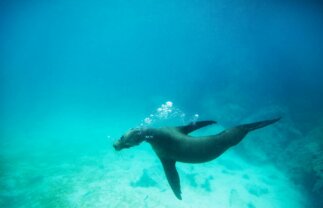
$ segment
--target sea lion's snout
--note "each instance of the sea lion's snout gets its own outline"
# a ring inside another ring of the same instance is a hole
[[[130,148],[134,146],[138,145],[145,140],[145,137],[142,136],[142,132],[141,129],[131,129],[131,130],[122,136],[121,137],[121,138],[114,143],[113,146],[117,152],[118,151],[119,151],[126,148]]]
[[[116,144],[114,142],[113,146],[115,150],[118,150],[118,148]]]
[[[113,146],[116,151],[120,151],[122,148],[122,146],[119,141],[116,141],[113,145]]]
[[[127,138],[129,137],[122,136],[120,139],[115,142],[114,142],[113,146],[117,152],[118,151],[119,151],[125,148],[129,148],[134,145],[131,145],[131,139]]]

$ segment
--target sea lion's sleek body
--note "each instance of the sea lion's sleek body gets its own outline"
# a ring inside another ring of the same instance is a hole
[[[200,128],[217,122],[211,121],[201,121],[184,126],[174,127],[152,128],[137,128],[131,130],[120,138],[114,145],[115,149],[119,150],[137,145],[144,141],[150,143],[162,163],[168,181],[174,193],[178,199],[181,199],[180,180],[175,165],[176,162],[193,163],[201,163],[210,161],[216,158],[226,151],[229,148],[237,144],[251,131],[271,124],[279,120],[279,118],[275,119],[241,125],[225,130],[216,135],[197,137],[193,137],[187,134]]]
[[[159,129],[154,129],[150,131],[154,138],[158,137],[163,139],[152,139],[148,141],[152,146],[156,153],[160,158],[171,159],[179,162],[190,163],[201,163],[213,160],[220,155],[226,150],[230,147],[236,144],[245,136],[247,132],[238,131],[232,130],[227,131],[217,135],[200,137],[196,138],[182,133],[175,129],[171,128],[163,128]]]

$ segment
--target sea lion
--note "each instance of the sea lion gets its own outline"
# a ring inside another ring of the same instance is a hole
[[[251,131],[274,123],[281,118],[276,118],[274,119],[268,120],[236,126],[223,131],[218,134],[209,136],[195,137],[190,136],[189,133],[208,125],[214,124],[217,122],[211,120],[192,123],[184,126],[155,128],[137,128],[131,129],[112,145],[117,151],[138,145],[144,141],[149,142],[162,163],[165,174],[170,185],[176,197],[181,200],[180,179],[174,163],[178,162],[191,163],[201,163],[213,160],[225,152],[229,148],[237,144]]]

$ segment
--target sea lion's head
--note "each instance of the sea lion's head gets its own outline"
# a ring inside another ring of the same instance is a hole
[[[113,146],[115,149],[115,150],[119,151],[125,148],[129,148],[140,144],[143,140],[144,142],[145,136],[143,135],[143,131],[145,131],[141,128],[133,128],[135,129],[130,129],[128,132],[121,136],[119,140],[116,141],[113,145]]]

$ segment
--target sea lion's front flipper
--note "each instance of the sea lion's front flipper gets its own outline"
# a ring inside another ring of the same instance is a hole
[[[176,129],[184,134],[188,134],[200,128],[204,127],[208,125],[214,124],[217,122],[215,121],[210,120],[208,121],[201,121],[193,122],[187,125],[183,126],[176,127]]]
[[[177,162],[173,160],[164,159],[160,158],[161,161],[164,169],[165,174],[170,185],[176,197],[180,200],[182,199],[181,195],[180,180],[175,164]]]

